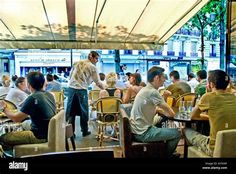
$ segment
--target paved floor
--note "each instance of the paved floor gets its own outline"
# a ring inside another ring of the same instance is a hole
[[[76,117],[76,132],[75,130],[76,136],[76,146],[77,148],[94,147],[98,147],[99,145],[99,144],[96,137],[97,130],[96,129],[96,125],[95,121],[90,121],[89,124],[89,130],[92,132],[91,135],[85,136],[87,137],[82,137],[82,135],[80,129],[79,118],[81,117]],[[119,141],[109,140],[111,139],[106,139],[104,142],[103,146],[108,146],[117,145],[115,146],[119,145]]]

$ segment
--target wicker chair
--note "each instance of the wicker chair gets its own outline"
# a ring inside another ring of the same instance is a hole
[[[119,136],[118,127],[118,121],[120,111],[119,110],[120,105],[122,102],[119,98],[115,97],[104,97],[106,98],[102,98],[98,99],[95,105],[96,107],[97,114],[98,132],[98,138],[99,144],[101,147],[104,139],[105,131],[107,126],[112,126],[114,130],[117,137]]]
[[[194,93],[188,93],[184,94],[180,96],[176,99],[175,107],[179,107],[180,101],[191,101],[192,102],[192,106],[196,105],[194,103],[194,102],[196,98],[196,94]]]
[[[57,112],[59,112],[59,111],[64,109],[64,91],[52,91],[50,92],[54,95],[56,103],[57,108]]]

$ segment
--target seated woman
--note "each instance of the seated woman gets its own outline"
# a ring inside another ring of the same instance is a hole
[[[112,96],[117,97],[121,99],[122,97],[122,91],[116,87],[117,76],[116,73],[112,72],[110,72],[106,77],[107,88],[105,90],[101,90],[99,94],[99,98],[102,98]],[[107,132],[111,132],[109,134],[113,137],[115,138],[117,136],[116,132],[118,131],[116,127],[114,127],[110,130],[107,130]]]
[[[15,87],[15,83],[18,78],[18,76],[17,75],[13,75],[11,78],[11,85],[10,85],[13,89]]]
[[[106,79],[107,87],[105,90],[101,90],[99,94],[99,98],[102,98],[112,96],[120,98],[122,97],[122,93],[120,89],[116,88],[116,82],[117,78],[116,73],[112,72],[111,72],[107,75]]]
[[[130,77],[129,81],[131,85],[128,89],[126,93],[123,98],[123,103],[131,103],[134,99],[137,94],[143,87],[144,86],[140,86],[141,80],[141,75],[138,73],[133,73],[135,74],[131,74]]]

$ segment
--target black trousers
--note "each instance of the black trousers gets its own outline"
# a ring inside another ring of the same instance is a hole
[[[80,116],[80,121],[81,131],[85,133],[88,131],[88,120],[89,116],[88,115],[89,111],[88,104],[88,95],[87,90],[83,89],[78,89],[70,88],[69,86],[68,93],[68,99],[66,111],[66,120],[67,122],[72,124],[73,130],[74,133],[75,131],[75,118],[76,116]]]

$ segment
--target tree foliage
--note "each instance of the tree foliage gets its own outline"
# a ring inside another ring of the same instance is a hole
[[[190,30],[198,29],[201,32],[203,32],[203,36],[206,37],[207,40],[214,40],[220,37],[220,15],[225,14],[226,10],[225,8],[222,8],[221,3],[222,0],[211,0],[208,4],[203,7],[198,13],[185,24],[185,27],[189,29]]]
[[[224,23],[225,25],[226,17],[226,8],[221,5],[225,3],[225,0],[210,0],[210,2],[206,5],[192,18],[185,24],[184,28],[186,28],[190,30],[191,31],[196,30],[196,29],[200,31],[201,35],[201,45],[200,49],[201,53],[201,57],[200,61],[202,66],[202,69],[204,69],[204,63],[205,59],[204,54],[204,48],[205,50],[204,41],[205,39],[214,41],[219,38],[222,34],[221,29],[222,31],[221,24]]]

